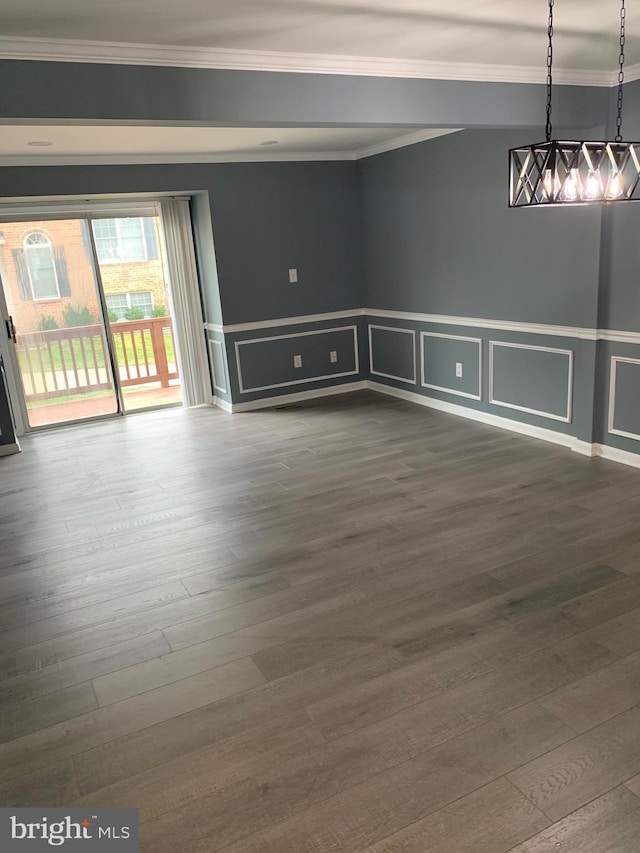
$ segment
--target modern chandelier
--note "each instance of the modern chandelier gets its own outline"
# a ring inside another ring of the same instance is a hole
[[[640,200],[640,142],[622,142],[622,114],[626,12],[625,0],[621,1],[620,22],[620,42],[617,108],[617,132],[614,141],[568,141],[552,140],[551,112],[552,107],[553,14],[554,0],[549,0],[547,70],[546,142],[511,149],[509,153],[510,173],[509,207],[553,206],[630,201]]]

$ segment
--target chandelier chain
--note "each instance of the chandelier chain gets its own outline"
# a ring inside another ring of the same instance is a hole
[[[546,121],[546,139],[548,143],[551,140],[552,130],[551,116],[552,110],[552,75],[553,53],[553,20],[554,0],[549,0],[548,37],[547,64],[547,78],[546,82],[547,88]]]
[[[617,102],[617,116],[616,125],[617,131],[615,139],[616,142],[622,142],[622,131],[621,133],[622,119],[623,89],[624,77],[624,71],[626,31],[626,15],[625,0],[621,0],[620,21],[620,45]]]

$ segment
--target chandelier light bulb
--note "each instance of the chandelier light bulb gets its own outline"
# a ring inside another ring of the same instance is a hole
[[[579,193],[579,177],[577,169],[572,169],[569,177],[566,179],[564,187],[564,196],[567,201],[573,201],[577,200]]]
[[[586,186],[586,197],[591,200],[597,199],[602,195],[601,184],[601,180],[599,172],[591,171],[588,176]]]
[[[551,198],[554,196],[557,189],[557,179],[555,176],[554,170],[548,169],[545,171],[544,188],[547,196]]]
[[[610,180],[607,192],[607,197],[613,199],[618,198],[622,195],[623,191],[623,184],[619,172],[615,172],[612,176]]]

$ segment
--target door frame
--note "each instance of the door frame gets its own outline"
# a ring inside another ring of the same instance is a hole
[[[21,380],[15,344],[9,334],[8,324],[11,317],[5,295],[3,277],[4,269],[0,268],[0,353],[3,357],[5,368],[5,375],[7,386],[7,390],[14,420],[15,434],[19,437],[30,431],[25,397]]]

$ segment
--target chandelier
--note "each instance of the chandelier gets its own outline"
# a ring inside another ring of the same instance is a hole
[[[552,206],[618,202],[640,200],[640,142],[622,142],[622,115],[626,13],[625,0],[621,1],[620,22],[620,42],[617,109],[617,131],[614,141],[573,141],[553,140],[551,123],[552,103],[553,19],[554,0],[549,0],[547,70],[546,142],[510,149],[509,154],[510,183],[509,207]]]

